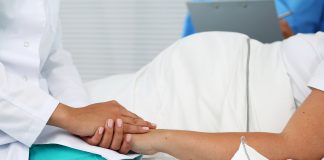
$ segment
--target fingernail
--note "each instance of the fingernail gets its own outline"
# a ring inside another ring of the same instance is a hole
[[[147,127],[142,127],[142,129],[147,131],[148,130],[150,129]]]
[[[126,142],[130,142],[132,137],[132,135],[131,134],[127,134],[126,137]]]
[[[102,127],[99,128],[99,133],[100,135],[103,134],[104,130],[104,128]]]
[[[151,123],[152,126],[156,127],[157,125],[155,123]]]
[[[122,127],[122,123],[123,123],[121,119],[117,119],[117,125],[118,127]]]
[[[112,119],[108,119],[107,124],[106,124],[108,128],[113,128],[113,123],[114,123]]]

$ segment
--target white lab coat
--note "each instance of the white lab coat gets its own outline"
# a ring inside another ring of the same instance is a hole
[[[29,146],[31,146],[45,127],[48,120],[58,104],[60,102],[74,106],[83,106],[88,104],[88,97],[69,53],[62,48],[61,39],[61,34],[58,17],[59,9],[59,0],[0,0],[0,154],[1,160],[28,160]]]

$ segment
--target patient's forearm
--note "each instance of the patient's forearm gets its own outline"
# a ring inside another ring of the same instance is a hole
[[[230,159],[238,148],[240,143],[240,137],[245,135],[247,144],[254,148],[263,155],[270,159],[319,159],[324,157],[324,151],[323,153],[324,143],[324,91],[313,90],[311,94],[300,108],[296,112],[290,120],[288,124],[281,134],[261,133],[216,133],[212,134],[180,131],[161,131],[159,141],[156,145],[157,150],[168,153],[180,159]]]
[[[155,146],[157,151],[165,152],[179,159],[228,159],[232,158],[235,152],[237,151],[240,144],[240,140],[241,136],[246,136],[246,143],[254,148],[259,152],[265,156],[270,159],[289,159],[289,152],[287,152],[287,146],[286,142],[284,138],[281,134],[259,133],[215,133],[217,134],[209,133],[204,133],[181,131],[176,131],[160,130],[159,136],[159,141]]]
[[[319,159],[324,157],[324,102],[324,91],[313,90],[311,94],[300,108],[295,113],[282,133],[278,134],[268,133],[205,133],[182,131],[160,130],[155,130],[148,133],[140,135],[134,135],[132,142],[132,150],[140,153],[149,154],[153,154],[157,152],[165,152],[177,158],[182,159],[230,159],[237,150],[240,144],[241,135],[246,137],[246,143],[255,149],[260,153],[270,159]]]

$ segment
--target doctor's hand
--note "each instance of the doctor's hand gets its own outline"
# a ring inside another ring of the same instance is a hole
[[[50,118],[47,124],[62,128],[68,131],[73,134],[83,137],[93,136],[98,129],[106,124],[108,124],[107,120],[111,119],[112,120],[121,119],[123,122],[123,131],[125,134],[130,133],[145,133],[152,129],[157,127],[149,122],[145,121],[133,113],[132,113],[127,110],[116,101],[110,101],[108,102],[98,103],[94,104],[81,108],[73,108],[63,104],[59,104],[58,106]]]

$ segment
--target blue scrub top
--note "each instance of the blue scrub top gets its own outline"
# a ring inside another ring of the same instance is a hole
[[[291,15],[285,18],[294,32],[295,33],[314,33],[318,31],[324,31],[324,0],[276,0],[276,6],[278,15],[282,15],[284,13],[291,11],[292,13]],[[183,37],[193,34],[195,31],[190,16],[187,16],[184,27],[183,32]],[[208,2],[212,0],[210,0],[193,0],[193,2]]]

